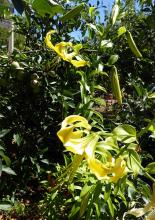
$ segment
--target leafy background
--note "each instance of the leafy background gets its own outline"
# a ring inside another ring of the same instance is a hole
[[[54,0],[50,4],[46,1],[25,1],[11,1],[18,13],[13,16],[7,8],[9,3],[1,0],[0,17],[13,19],[15,26],[15,48],[13,54],[7,54],[6,49],[3,45],[3,41],[6,37],[5,32],[1,38],[0,59],[0,123],[0,189],[1,201],[0,208],[3,214],[28,219],[33,214],[37,218],[39,214],[44,219],[73,219],[77,218],[90,219],[90,214],[92,219],[122,219],[124,212],[131,208],[133,200],[141,207],[150,197],[152,181],[141,172],[136,178],[131,174],[128,184],[125,179],[121,179],[121,186],[106,185],[96,180],[87,168],[84,162],[75,175],[74,182],[69,185],[65,182],[59,189],[53,187],[57,184],[56,180],[73,159],[71,153],[64,153],[64,149],[56,134],[60,127],[61,121],[70,114],[80,114],[85,117],[98,127],[110,132],[119,124],[130,124],[136,128],[139,141],[136,151],[144,167],[155,160],[154,139],[155,128],[154,121],[154,99],[148,99],[149,95],[155,92],[155,68],[154,41],[155,37],[154,26],[154,5],[149,1],[119,1],[119,13],[113,26],[111,19],[111,13],[103,7],[104,3],[96,2],[98,9],[90,8],[92,2],[76,0],[67,3],[61,0],[58,5]],[[75,69],[71,64],[57,58],[55,53],[47,48],[44,42],[45,34],[52,29],[57,29],[58,33],[52,37],[52,42],[71,41],[75,44],[82,43],[83,47],[81,55],[91,63],[90,67]],[[123,99],[122,107],[118,105],[116,99],[112,94],[110,79],[110,71],[112,64],[117,66]],[[135,57],[128,45],[125,33],[118,37],[118,29],[123,26],[131,32],[137,45],[143,55],[142,59]],[[61,16],[82,2],[86,3],[83,10],[62,23]],[[154,168],[150,168],[154,177]]]

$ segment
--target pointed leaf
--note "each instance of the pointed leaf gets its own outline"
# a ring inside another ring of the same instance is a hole
[[[112,133],[115,135],[118,141],[121,141],[125,143],[131,143],[137,140],[136,134],[136,130],[133,126],[126,124],[122,124],[124,125],[121,125],[115,128]]]
[[[16,175],[16,173],[9,167],[7,167],[3,166],[2,169],[2,171],[8,174],[12,175]]]
[[[118,37],[119,37],[125,33],[126,31],[126,30],[125,26],[123,26],[119,28],[117,32],[118,33]]]
[[[45,16],[45,14],[50,14],[52,16],[56,14],[57,13],[62,13],[64,12],[64,8],[56,2],[52,0],[34,0],[33,4],[32,5],[33,9],[37,11],[41,16]]]
[[[151,174],[155,174],[155,162],[151,162],[153,163],[148,164],[145,168],[146,171]]]
[[[85,4],[83,3],[81,3],[81,4],[75,7],[65,14],[61,19],[62,22],[66,22],[65,21],[73,19],[75,17],[80,14],[80,13],[83,9]]]
[[[85,193],[85,195],[82,199],[80,209],[80,216],[81,218],[84,214],[87,208],[90,195],[89,191],[86,195]]]
[[[108,64],[111,65],[112,65],[116,63],[119,57],[117,56],[119,55],[111,55],[108,61]]]
[[[10,132],[10,129],[4,129],[0,131],[0,138],[4,137],[6,134]]]
[[[128,150],[129,155],[127,159],[127,165],[130,170],[133,171],[134,175],[137,176],[139,174],[140,170],[141,161],[139,156],[137,152],[133,150]]]

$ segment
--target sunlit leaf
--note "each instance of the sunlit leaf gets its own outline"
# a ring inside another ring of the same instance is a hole
[[[52,0],[34,0],[32,5],[33,9],[37,11],[41,16],[45,16],[45,14],[50,14],[52,16],[56,14],[57,13],[62,13],[64,12],[64,8],[56,2]]]
[[[2,169],[2,171],[8,174],[12,175],[16,175],[16,173],[9,167],[3,166]]]
[[[145,168],[146,171],[151,174],[155,174],[155,162],[151,162],[153,163],[148,164]]]
[[[131,143],[137,140],[136,134],[136,130],[133,126],[125,124],[121,125],[115,128],[112,133],[115,135],[118,141],[121,141],[125,143]]]
[[[70,20],[74,18],[78,15],[80,14],[80,13],[83,9],[85,4],[83,3],[81,3],[81,4],[75,7],[65,14],[61,19],[62,23],[63,22]]]
[[[126,31],[126,30],[125,26],[123,26],[119,28],[117,32],[118,33],[118,37],[119,37],[125,33]]]
[[[113,46],[113,42],[112,44],[111,40],[102,40],[101,43],[101,48],[112,48]]]
[[[141,168],[140,164],[141,166],[141,161],[139,156],[137,152],[133,150],[128,150],[128,154],[127,163],[128,168],[133,172],[136,177],[139,173]]]
[[[153,99],[151,98],[155,98],[155,92],[153,93],[148,95],[148,98]]]

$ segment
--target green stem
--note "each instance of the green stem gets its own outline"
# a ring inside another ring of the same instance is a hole
[[[146,177],[153,181],[153,183],[155,183],[155,179],[148,173],[145,171],[144,172]]]

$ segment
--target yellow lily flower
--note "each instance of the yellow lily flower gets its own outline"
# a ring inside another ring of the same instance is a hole
[[[126,174],[126,165],[125,161],[121,158],[117,158],[115,161],[111,156],[110,154],[107,159],[107,163],[106,161],[105,165],[95,158],[95,150],[99,139],[99,135],[98,134],[94,132],[90,133],[91,127],[88,122],[84,117],[77,115],[72,115],[70,116],[65,118],[65,119],[62,123],[61,129],[57,132],[57,134],[59,138],[62,142],[65,148],[69,151],[75,154],[82,155],[86,158],[89,167],[92,173],[94,173],[97,178],[101,180],[102,179],[110,181],[115,183]],[[108,160],[109,158],[110,160],[109,162]]]
[[[64,60],[68,62],[69,62],[76,67],[82,67],[89,64],[89,62],[82,59],[78,56],[79,51],[82,47],[83,46],[80,44],[75,45],[74,47],[71,42],[62,42],[58,43],[54,46],[51,41],[51,35],[57,32],[54,30],[52,30],[47,33],[45,38],[45,42],[48,47],[53,50]],[[74,51],[72,52],[68,53],[68,49],[72,49]],[[73,59],[74,57],[76,58],[75,60]]]
[[[91,127],[88,122],[84,117],[77,115],[72,115],[70,116],[65,118],[65,119],[62,123],[61,129],[57,132],[57,134],[59,138],[68,151],[70,151],[75,154],[78,154],[83,155],[86,151],[88,155],[90,151],[91,150],[87,150],[90,148],[89,146],[91,142],[92,141],[94,140],[94,136],[91,134],[89,134]],[[95,137],[95,140],[98,141],[98,137]],[[76,130],[79,128],[80,128],[80,130]]]
[[[104,166],[99,160],[93,159],[88,159],[88,164],[90,169],[95,175],[99,180],[108,180],[110,182],[117,183],[117,181],[121,178],[126,175],[126,165],[125,161],[121,158],[117,158],[115,162],[107,162]]]
[[[94,173],[96,177],[100,180],[102,180],[104,178],[105,180],[109,180],[108,174],[110,173],[110,168],[109,168],[102,163],[98,160],[94,158],[89,158],[87,159],[89,167],[92,173]]]
[[[140,217],[148,213],[149,213],[145,218],[145,220],[155,220],[155,182],[153,185],[153,192],[152,197],[149,203],[143,208],[134,208],[125,213],[126,216],[128,214],[133,215],[137,217]]]

